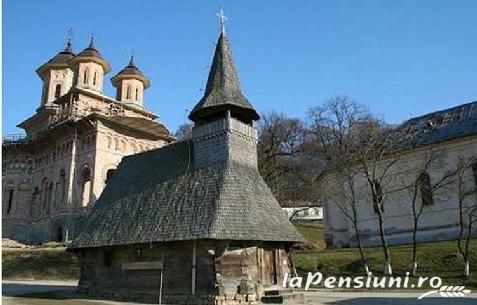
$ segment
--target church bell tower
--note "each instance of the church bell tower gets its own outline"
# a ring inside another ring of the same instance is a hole
[[[195,124],[191,134],[194,142],[194,166],[198,168],[219,164],[234,162],[253,167],[257,167],[257,132],[253,125],[253,121],[259,120],[259,116],[242,92],[233,60],[231,51],[227,37],[225,33],[224,22],[225,18],[221,12],[219,16],[221,21],[221,29],[208,78],[204,95],[191,112],[189,117]]]
[[[41,106],[53,106],[53,102],[66,93],[72,87],[73,79],[73,72],[69,67],[68,63],[75,55],[72,50],[72,45],[70,40],[68,40],[65,49],[56,55],[47,62],[38,68],[36,72],[42,80],[43,84],[41,100]]]
[[[101,55],[94,45],[94,39],[92,37],[87,48],[86,48],[68,62],[74,73],[74,86],[95,91],[101,93],[103,92],[103,82],[104,74],[108,73],[111,69],[108,63]]]
[[[126,67],[113,77],[111,79],[112,84],[116,89],[116,100],[134,107],[142,108],[144,107],[143,102],[144,90],[150,86],[150,82],[144,75],[137,67],[134,62],[134,56],[132,55],[128,64]]]

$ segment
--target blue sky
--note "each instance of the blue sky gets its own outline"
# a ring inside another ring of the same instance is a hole
[[[41,82],[34,70],[63,48],[68,27],[74,29],[74,49],[77,53],[86,47],[90,33],[94,32],[96,47],[109,62],[113,70],[107,77],[105,93],[110,96],[115,95],[109,79],[127,63],[131,48],[135,51],[136,63],[151,80],[152,86],[146,91],[145,100],[146,107],[159,115],[161,121],[173,131],[185,121],[186,109],[190,110],[201,97],[219,28],[215,13],[222,5],[228,18],[227,31],[244,92],[259,112],[275,110],[296,117],[303,117],[309,107],[319,104],[337,94],[345,94],[364,104],[393,123],[421,114],[477,99],[477,27],[474,19],[477,14],[477,1],[411,0],[314,1],[294,0],[270,1],[174,1],[142,0],[62,1],[11,0],[3,2],[3,134],[18,133],[15,125],[35,112],[40,103]]]

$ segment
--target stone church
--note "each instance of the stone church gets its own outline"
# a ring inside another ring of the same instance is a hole
[[[103,94],[104,76],[112,70],[92,41],[80,54],[74,54],[70,41],[65,49],[35,70],[43,83],[41,102],[35,114],[17,125],[25,131],[25,136],[5,137],[2,144],[3,159],[2,174],[2,204],[3,236],[24,242],[36,244],[48,241],[70,241],[77,233],[79,221],[93,205],[109,181],[120,161],[125,156],[157,148],[170,143],[173,139],[166,128],[157,120],[157,116],[144,107],[144,92],[150,85],[149,81],[134,63],[132,56],[128,65],[111,79],[112,85],[118,90],[114,99]]]
[[[194,123],[191,139],[173,143],[161,148],[125,157],[86,219],[79,233],[67,249],[75,253],[81,264],[79,289],[95,297],[135,300],[173,304],[246,304],[256,302],[262,295],[264,289],[279,285],[291,267],[289,251],[293,244],[304,240],[282,211],[276,199],[258,172],[257,163],[257,131],[252,124],[260,117],[241,91],[227,38],[223,29],[218,39],[204,95],[188,116]]]
[[[393,245],[412,243],[414,227],[412,206],[410,202],[409,187],[417,177],[425,177],[419,189],[415,194],[417,207],[422,207],[422,213],[419,219],[419,229],[416,239],[418,243],[459,239],[460,231],[459,190],[474,194],[465,197],[462,202],[465,211],[463,215],[464,222],[469,218],[468,214],[477,203],[477,194],[471,190],[477,190],[477,100],[410,119],[396,126],[396,131],[412,140],[412,145],[404,145],[399,158],[395,158],[395,163],[387,168],[389,179],[384,180],[381,188],[391,194],[386,201],[384,226],[388,244]],[[324,173],[318,180],[318,186],[323,195],[325,239],[328,247],[358,247],[358,240],[354,225],[350,219],[342,212],[347,210],[351,214],[351,207],[346,198],[355,197],[361,241],[364,246],[380,246],[381,242],[377,212],[372,203],[372,196],[365,177],[359,175],[353,176],[354,193],[343,183],[344,179],[331,170]],[[464,159],[467,163],[460,182],[455,176],[444,186],[436,187],[446,173],[453,173],[458,165]],[[383,162],[376,168],[381,171],[387,163]],[[434,156],[437,159],[431,162],[430,156]]]

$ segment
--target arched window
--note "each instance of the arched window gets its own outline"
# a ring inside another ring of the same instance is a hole
[[[378,213],[379,211],[379,206],[381,206],[381,211],[384,212],[384,207],[382,204],[383,196],[381,184],[380,185],[379,181],[375,180],[373,183],[373,208],[375,213]]]
[[[50,182],[48,186],[47,193],[47,213],[48,215],[51,211],[52,204],[53,198],[53,182]]]
[[[61,95],[61,84],[57,84],[55,88],[55,99],[58,99]]]
[[[140,89],[136,88],[135,93],[135,100],[138,101],[139,101],[139,90]]]
[[[38,188],[36,186],[33,191],[31,199],[30,214],[31,217],[35,217],[35,213],[37,201],[38,196],[40,192]]]
[[[429,174],[424,172],[419,177],[419,184],[421,196],[422,204],[425,205],[431,205],[435,202],[433,202],[433,198],[431,182]]]
[[[66,195],[66,173],[65,169],[61,169],[60,171],[59,178],[59,199],[58,201],[64,205],[65,205]]]
[[[45,214],[47,210],[48,194],[48,181],[46,177],[44,178],[43,178],[41,186],[41,191],[42,209],[41,207],[42,214]]]
[[[11,188],[7,188],[5,192],[6,194],[5,198],[7,198],[7,202],[6,213],[9,215],[12,209],[13,203],[14,191],[13,187]]]
[[[128,101],[131,97],[131,86],[128,85],[126,88],[126,98]]]
[[[132,148],[133,152],[133,153],[137,153],[137,147],[135,143],[131,143]]]
[[[86,167],[82,170],[81,175],[81,203],[83,207],[84,207],[88,206],[90,197],[91,187],[91,170],[87,167]]]
[[[96,85],[97,74],[96,70],[93,75],[93,85]]]
[[[109,136],[107,136],[108,149],[111,149],[112,142],[112,138]]]
[[[111,178],[114,174],[115,173],[115,169],[109,169],[106,174],[106,177],[105,184],[108,184]]]
[[[116,137],[114,140],[115,144],[115,150],[118,151],[119,149],[119,141]]]
[[[59,196],[60,188],[60,183],[58,180],[55,185],[54,191],[53,202],[53,207],[54,209],[58,208],[59,204],[59,200],[60,194]]]
[[[89,74],[89,69],[87,68],[85,68],[83,78],[83,82],[84,84],[88,84]]]

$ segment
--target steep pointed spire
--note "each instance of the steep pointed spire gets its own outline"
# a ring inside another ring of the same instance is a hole
[[[225,115],[229,110],[231,115],[245,122],[249,123],[254,120],[258,120],[259,116],[242,92],[236,70],[235,68],[229,43],[221,24],[221,31],[217,42],[214,56],[208,78],[204,95],[191,112],[189,118],[195,122],[212,119]]]
[[[95,49],[94,44],[94,38],[93,34],[91,34],[90,39],[90,41],[88,47],[90,49]]]
[[[221,32],[216,47],[206,86],[206,94],[211,93],[215,89],[233,91],[241,92],[240,84],[235,67],[232,56],[228,41],[225,34]]]
[[[134,54],[131,54],[130,59],[128,65],[128,66],[135,67],[134,60]]]

